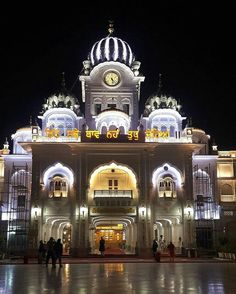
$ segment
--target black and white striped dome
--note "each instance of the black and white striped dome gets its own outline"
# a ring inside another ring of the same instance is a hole
[[[89,56],[90,61],[92,66],[95,66],[100,63],[107,61],[117,61],[126,64],[127,66],[131,66],[131,65],[134,60],[134,56],[128,43],[120,39],[115,37],[107,36],[108,37],[102,39],[94,44],[90,53]]]

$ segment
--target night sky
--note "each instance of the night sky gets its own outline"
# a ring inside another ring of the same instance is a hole
[[[220,150],[236,150],[236,135],[234,131],[236,124],[236,64],[235,57],[236,53],[235,38],[236,34],[235,7],[231,2],[224,2],[224,6],[215,3],[211,5],[201,4],[190,1],[164,1],[155,3],[156,7],[148,5],[148,1],[136,2],[135,7],[127,8],[123,2],[96,2],[87,7],[77,8],[73,4],[61,5],[57,4],[53,10],[42,6],[27,7],[28,11],[22,5],[14,8],[14,12],[9,8],[2,10],[0,20],[1,44],[0,48],[1,64],[0,96],[0,149],[6,137],[11,141],[10,137],[18,128],[29,125],[30,117],[36,118],[40,113],[44,99],[60,88],[61,73],[65,71],[66,87],[72,90],[81,103],[81,91],[80,82],[75,82],[82,69],[82,63],[86,58],[94,43],[107,35],[108,21],[113,19],[115,30],[114,35],[126,41],[130,46],[137,60],[141,61],[140,72],[146,77],[141,89],[140,115],[147,98],[157,90],[159,73],[162,73],[163,89],[181,103],[185,116],[191,117],[193,126],[202,129],[214,139]]]

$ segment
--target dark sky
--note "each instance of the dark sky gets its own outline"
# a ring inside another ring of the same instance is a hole
[[[63,5],[59,7],[59,3],[52,9],[45,6],[38,6],[34,3],[32,7],[14,7],[14,13],[10,7],[1,11],[0,22],[1,43],[0,47],[1,67],[0,94],[1,101],[0,116],[0,149],[6,137],[10,140],[10,136],[19,128],[29,124],[30,116],[35,117],[40,113],[43,100],[60,87],[61,73],[65,72],[67,89],[71,88],[82,69],[82,61],[85,60],[93,44],[107,35],[108,20],[113,18],[115,30],[114,35],[128,42],[137,59],[141,62],[141,73],[146,77],[141,89],[140,114],[147,97],[157,90],[159,72],[162,73],[164,89],[182,104],[185,115],[192,118],[193,126],[201,128],[215,139],[219,150],[236,150],[236,135],[234,131],[236,124],[236,63],[235,59],[236,51],[235,40],[236,32],[235,17],[236,13],[235,6],[230,2],[225,1],[224,5],[215,3],[207,4],[195,1],[155,1],[155,7],[147,1],[137,2],[131,7],[126,6],[129,2],[96,2],[92,4],[84,4],[83,8],[79,7],[80,3]],[[81,89],[79,81],[73,88],[73,92],[81,102]]]

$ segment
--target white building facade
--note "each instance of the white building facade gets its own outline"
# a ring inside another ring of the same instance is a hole
[[[146,78],[139,73],[141,63],[135,60],[133,52],[126,42],[114,36],[111,27],[109,35],[95,43],[83,64],[84,68],[79,78],[82,86],[81,98],[85,111],[82,115],[78,99],[67,91],[63,80],[62,89],[47,99],[39,116],[40,126],[34,125],[19,129],[12,135],[14,152],[10,153],[6,142],[0,159],[1,183],[1,225],[6,249],[9,254],[15,254],[23,251],[29,254],[36,252],[39,240],[47,241],[52,235],[55,239],[62,238],[64,253],[73,256],[86,256],[99,253],[98,245],[101,235],[106,239],[106,252],[112,254],[135,254],[141,256],[150,255],[152,240],[161,238],[167,243],[171,240],[181,253],[181,248],[194,248],[212,250],[216,247],[219,235],[226,230],[227,217],[234,217],[235,197],[235,183],[234,152],[219,152],[210,145],[210,138],[203,130],[187,125],[187,118],[182,115],[181,107],[175,98],[164,93],[160,84],[157,92],[147,99],[139,96],[141,87]],[[139,116],[139,99],[146,100],[144,112]]]

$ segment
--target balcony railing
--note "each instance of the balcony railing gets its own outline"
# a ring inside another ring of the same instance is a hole
[[[94,198],[109,197],[109,198],[112,197],[121,197],[132,198],[132,190],[94,190]]]

